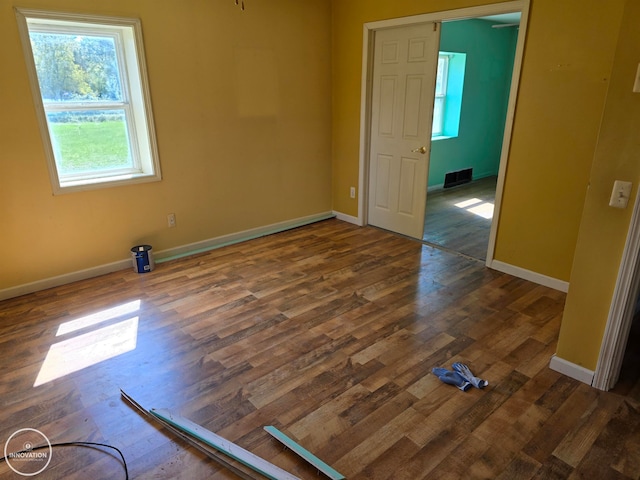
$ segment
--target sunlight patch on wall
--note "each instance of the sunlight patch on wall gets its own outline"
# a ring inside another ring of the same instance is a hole
[[[492,219],[494,211],[494,204],[477,198],[473,198],[455,204],[455,206],[462,209],[486,219]]]
[[[140,300],[105,310],[61,324],[56,335],[60,336],[110,320],[122,317],[130,317],[117,322],[53,344],[50,348],[34,383],[35,387],[131,351],[136,348],[139,316],[129,316],[140,309]]]

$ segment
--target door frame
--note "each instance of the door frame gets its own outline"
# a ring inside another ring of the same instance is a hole
[[[637,301],[640,290],[640,194],[637,194],[615,286],[598,360],[592,383],[593,387],[602,390],[607,391],[614,387],[620,374]]]
[[[368,224],[369,147],[370,143],[372,82],[374,39],[376,30],[429,22],[441,22],[470,19],[485,16],[519,12],[521,15],[520,26],[518,35],[504,131],[497,182],[494,210],[490,233],[486,262],[487,267],[493,266],[496,240],[512,132],[514,120],[516,103],[521,73],[528,19],[530,0],[514,0],[506,2],[410,16],[365,23],[363,27],[363,45],[361,91],[361,100],[358,190],[361,194],[358,199],[358,225],[363,226]]]

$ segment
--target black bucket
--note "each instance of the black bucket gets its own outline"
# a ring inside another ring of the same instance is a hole
[[[149,272],[153,270],[155,266],[153,258],[152,249],[151,245],[137,245],[139,246],[132,247],[131,250],[133,266],[134,271],[138,273],[145,273]]]

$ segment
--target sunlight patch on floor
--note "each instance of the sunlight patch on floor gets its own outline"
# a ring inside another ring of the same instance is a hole
[[[108,309],[61,324],[56,336],[66,335],[75,331],[97,325],[99,323],[121,317],[126,317],[117,322],[53,344],[50,348],[34,383],[35,387],[133,350],[136,349],[139,316],[130,316],[140,310],[140,300]]]
[[[492,219],[494,211],[494,204],[477,198],[473,198],[471,199],[456,203],[455,206],[462,209],[486,219]]]
[[[56,336],[60,336],[66,334],[74,332],[81,329],[96,325],[96,324],[129,314],[136,312],[140,309],[141,300],[136,300],[115,307],[102,310],[90,315],[85,316],[74,320],[63,323],[59,326]]]

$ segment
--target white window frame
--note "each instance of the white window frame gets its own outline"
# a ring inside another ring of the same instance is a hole
[[[157,181],[161,180],[161,175],[144,52],[141,24],[139,19],[53,12],[20,8],[15,9],[36,110],[54,194],[131,184]],[[31,32],[62,33],[109,36],[115,41],[123,98],[120,102],[66,102],[62,105],[44,101],[41,95],[29,33]],[[46,112],[92,110],[109,110],[114,109],[124,110],[127,125],[133,169],[114,169],[78,174],[62,174],[58,169]]]
[[[432,137],[438,137],[443,136],[444,129],[445,113],[447,91],[449,64],[449,55],[445,54],[439,54],[438,59],[438,64],[442,60],[444,65],[443,69],[442,88],[440,91],[436,88],[434,99],[434,111],[436,103],[440,103],[440,110],[441,114],[439,122],[435,122],[435,117],[432,126]]]

